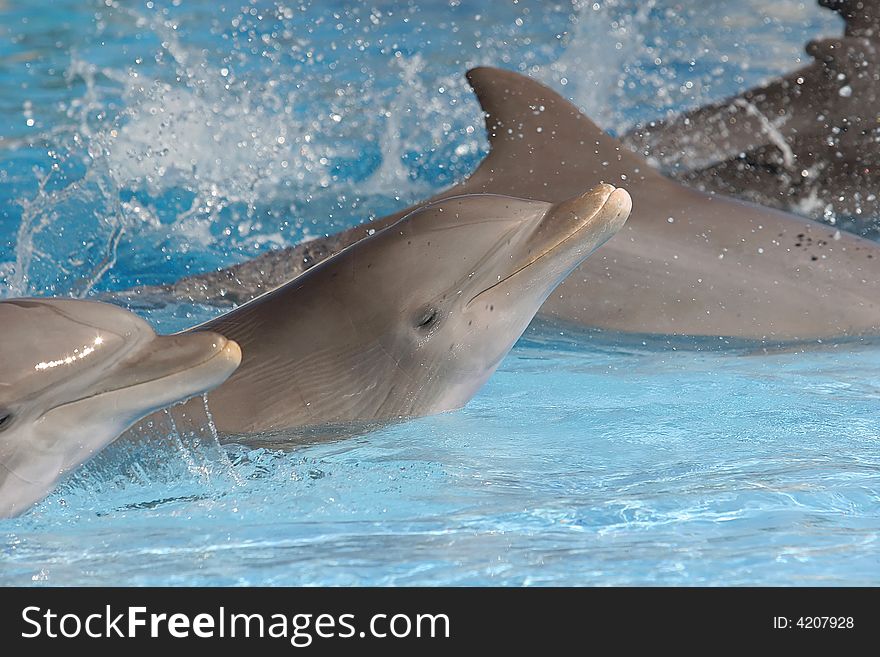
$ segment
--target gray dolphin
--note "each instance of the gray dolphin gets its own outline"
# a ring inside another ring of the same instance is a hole
[[[213,330],[238,341],[244,354],[240,369],[207,397],[217,431],[226,435],[253,434],[302,427],[379,423],[460,408],[477,392],[519,338],[546,297],[582,261],[623,226],[632,205],[626,190],[603,185],[556,204],[494,195],[452,196],[424,206],[319,264],[288,283],[186,333]],[[193,402],[171,409],[175,418],[198,417],[204,406]]]
[[[875,0],[824,0],[819,3],[839,11],[846,21],[846,36],[812,41],[805,47],[814,62],[791,73],[728,99],[679,114],[672,118],[637,125],[621,138],[628,147],[651,158],[676,178],[704,189],[735,195],[816,218],[829,214],[854,222],[861,228],[880,215],[880,18],[880,3]]]
[[[558,94],[531,79],[509,71],[485,67],[472,70],[467,76],[485,112],[491,152],[468,179],[439,194],[435,199],[464,193],[491,192],[556,202],[578,193],[583,186],[603,180],[628,187],[636,212],[621,232],[568,278],[542,306],[541,314],[582,325],[625,332],[747,338],[770,343],[880,334],[880,247],[875,243],[802,218],[719,195],[705,194],[662,176],[643,159],[605,133]],[[186,278],[163,288],[139,291],[146,295],[171,293],[203,301],[240,302],[303,271],[322,258],[396,220],[409,209],[320,240],[267,254],[219,272]],[[139,290],[128,297],[136,304]]]
[[[19,515],[50,492],[60,477],[106,446],[139,418],[176,402],[207,391],[225,380],[240,362],[241,354],[237,344],[211,332],[158,337],[147,323],[127,311],[108,304],[76,300],[17,299],[0,302],[0,325],[4,334],[0,344],[0,517]]]

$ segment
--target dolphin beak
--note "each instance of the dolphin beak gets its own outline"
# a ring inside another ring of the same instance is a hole
[[[527,250],[524,255],[524,259],[514,270],[471,298],[467,305],[472,303],[483,294],[500,286],[537,263],[543,263],[540,276],[549,280],[568,273],[591,253],[614,235],[626,222],[632,207],[631,197],[626,191],[607,184],[601,184],[586,193],[551,206],[529,237]]]
[[[632,208],[631,198],[625,190],[603,183],[585,193],[554,205],[547,213],[532,237],[533,248],[543,254],[557,249],[576,236],[590,236],[591,251],[602,244],[620,229],[627,219]]]
[[[165,336],[157,336],[120,363],[115,372],[102,381],[101,389],[96,394],[162,382],[162,389],[155,392],[158,402],[168,399],[164,406],[210,390],[224,382],[235,370],[241,362],[242,354],[238,343],[212,332],[194,332]]]

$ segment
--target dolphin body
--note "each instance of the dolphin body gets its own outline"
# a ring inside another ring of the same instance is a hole
[[[51,299],[14,299],[0,302],[0,326],[4,332],[0,347],[0,518],[18,515],[51,492],[59,478],[101,450],[141,417],[221,384],[240,363],[241,354],[237,344],[211,332],[158,337],[147,323],[127,311],[108,304],[87,301]]]
[[[846,22],[845,36],[808,42],[806,52],[815,60],[803,68],[726,100],[679,114],[673,118],[637,125],[621,138],[628,147],[652,159],[677,179],[704,189],[733,195],[819,219],[825,215],[846,219],[861,228],[880,215],[880,2],[876,0],[820,0],[820,4],[839,11]]]
[[[486,114],[491,151],[470,178],[434,196],[434,200],[466,193],[510,194],[557,203],[578,193],[583,187],[603,180],[628,187],[636,211],[621,232],[563,282],[541,307],[540,314],[578,325],[631,333],[743,338],[771,344],[880,333],[880,247],[875,243],[802,218],[719,195],[703,193],[663,176],[642,158],[605,133],[561,96],[530,78],[501,69],[483,67],[471,70],[467,76]],[[167,286],[129,291],[128,302],[150,301],[167,294],[215,303],[240,303],[299,274],[322,259],[407,214],[411,208],[325,238],[266,254],[224,270],[186,278]]]
[[[184,334],[195,335],[207,330],[231,337],[242,346],[242,366],[223,384],[208,394],[208,406],[217,430],[226,437],[285,431],[282,442],[295,440],[288,429],[312,429],[333,435],[326,427],[340,427],[337,436],[357,425],[368,426],[460,408],[479,390],[526,328],[545,299],[569,273],[624,225],[632,205],[625,190],[604,184],[556,204],[496,195],[453,196],[428,204],[334,255],[286,284]],[[203,422],[204,405],[193,401],[170,410],[177,425],[188,419]]]

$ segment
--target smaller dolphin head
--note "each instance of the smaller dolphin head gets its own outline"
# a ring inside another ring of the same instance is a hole
[[[219,427],[233,433],[251,433],[306,424],[365,422],[425,415],[461,407],[479,390],[526,328],[547,296],[576,266],[624,225],[632,204],[627,192],[602,184],[591,191],[558,204],[485,194],[467,195],[439,200],[417,209],[394,224],[357,243],[288,283],[209,327],[240,340],[246,353],[241,370],[209,397]]]
[[[110,443],[131,424],[147,414],[217,386],[233,372],[242,359],[238,345],[213,332],[159,337],[146,322],[126,310],[107,304],[75,300],[19,299],[0,302],[0,417],[0,517],[17,515],[50,492],[58,478]]]

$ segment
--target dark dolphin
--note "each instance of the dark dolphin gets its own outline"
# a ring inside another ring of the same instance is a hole
[[[846,21],[846,36],[809,42],[805,51],[815,60],[803,68],[723,101],[685,112],[669,119],[637,125],[621,139],[627,146],[651,159],[676,178],[704,189],[730,194],[814,218],[835,217],[854,224],[857,229],[871,229],[871,222],[880,219],[880,20],[880,3],[875,0],[821,0],[821,4],[839,11]]]

